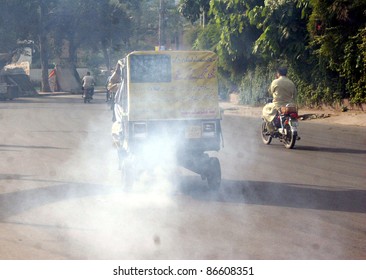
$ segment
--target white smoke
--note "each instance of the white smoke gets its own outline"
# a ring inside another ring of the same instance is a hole
[[[177,181],[179,169],[176,165],[174,154],[174,147],[171,141],[167,139],[161,139],[156,143],[150,143],[144,149],[145,165],[149,168],[137,174],[132,188],[126,191],[121,181],[121,173],[119,169],[117,149],[112,145],[111,130],[112,123],[110,119],[111,111],[107,110],[99,112],[85,124],[85,132],[80,146],[75,148],[69,160],[62,165],[58,171],[58,176],[65,178],[71,182],[77,182],[76,186],[68,189],[68,193],[64,194],[64,201],[59,202],[57,207],[52,214],[57,225],[61,225],[65,230],[63,240],[69,246],[70,258],[94,258],[98,259],[113,258],[153,258],[158,257],[160,244],[166,244],[166,239],[162,237],[167,235],[165,227],[168,214],[176,207],[174,196],[177,190]],[[91,107],[100,108],[101,104],[87,104]],[[78,185],[83,191],[78,192]],[[145,214],[151,212],[151,217]],[[139,251],[134,250],[139,247]]]

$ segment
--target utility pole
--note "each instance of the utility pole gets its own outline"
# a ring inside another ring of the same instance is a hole
[[[164,0],[159,0],[159,24],[158,37],[159,49],[160,51],[165,44],[165,22],[164,24],[165,19],[164,4]]]

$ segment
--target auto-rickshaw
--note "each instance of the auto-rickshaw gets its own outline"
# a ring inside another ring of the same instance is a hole
[[[221,117],[218,99],[217,54],[209,51],[136,51],[129,54],[118,62],[110,83],[109,88],[117,87],[114,112],[116,117],[112,129],[112,134],[118,150],[122,180],[125,187],[130,187],[140,172],[151,168],[169,159],[174,158],[174,163],[200,175],[203,180],[207,180],[209,189],[218,189],[221,183],[221,169],[219,159],[214,156],[210,156],[210,152],[219,151],[222,145]]]

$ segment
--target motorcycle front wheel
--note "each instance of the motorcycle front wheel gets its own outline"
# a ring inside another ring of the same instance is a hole
[[[286,133],[286,137],[284,137],[283,142],[286,148],[288,149],[292,149],[295,145],[297,137],[297,133],[295,130],[294,132],[292,131],[290,126],[288,124],[285,128]]]
[[[264,120],[262,120],[261,129],[261,134],[262,140],[264,144],[269,145],[271,143],[272,139],[272,137],[267,128],[266,121]]]

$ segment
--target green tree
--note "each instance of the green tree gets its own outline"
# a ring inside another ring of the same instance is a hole
[[[47,34],[49,30],[48,17],[51,8],[52,8],[56,1],[34,0],[12,0],[0,0],[1,9],[0,12],[1,16],[0,39],[1,43],[0,48],[6,52],[12,51],[17,48],[18,41],[28,40],[32,40],[40,53],[42,72],[42,81],[41,90],[46,91],[51,91],[48,82],[48,57]]]
[[[366,24],[366,1],[360,0],[337,0],[333,1],[327,0],[309,0],[313,9],[309,19],[308,30],[312,37],[311,45],[314,57],[318,58],[318,63],[317,68],[322,70],[326,75],[325,78],[327,82],[324,86],[323,92],[330,92],[329,101],[336,99],[349,97],[353,103],[358,103],[366,101],[365,87],[366,73],[365,63],[362,62],[366,55],[364,45],[364,39]],[[316,24],[321,24],[320,32],[316,32]],[[324,99],[327,95],[323,93],[319,97]]]
[[[281,1],[275,0],[267,0],[263,6],[256,6],[248,13],[251,23],[255,25],[262,33],[256,41],[254,45],[254,53],[255,53],[267,59],[282,59],[294,63],[304,54],[308,40],[308,33],[306,27],[307,20],[304,12],[304,8],[300,1],[288,0]]]
[[[220,31],[218,44],[216,49],[219,56],[220,73],[223,80],[221,81],[226,87],[228,91],[242,91],[241,97],[247,94],[251,96],[253,92],[252,87],[254,78],[255,69],[261,62],[256,55],[253,54],[253,47],[254,43],[260,35],[260,31],[250,22],[249,12],[258,5],[262,5],[264,1],[260,0],[237,1],[233,0],[214,0],[210,2],[210,14],[212,15],[214,23]],[[247,80],[244,76],[248,75]],[[246,82],[242,85],[244,79]],[[247,93],[244,93],[244,87]],[[245,98],[241,98],[243,102]]]
[[[255,63],[255,58],[253,55],[253,44],[260,34],[257,28],[250,24],[250,21],[248,15],[252,8],[263,3],[263,1],[259,0],[238,1],[234,0],[222,0],[224,1],[214,0],[210,2],[211,7],[210,12],[213,16],[215,22],[221,31],[219,44],[217,49],[222,61],[221,65],[225,71],[228,71],[233,79],[239,77]]]
[[[78,63],[77,50],[82,49],[84,54],[89,52],[94,55],[100,51],[103,53],[105,63],[110,69],[110,55],[112,51],[119,50],[127,45],[130,36],[131,24],[124,6],[117,1],[101,0],[62,0],[53,12],[53,20],[54,26],[53,31],[54,43],[53,47],[56,56],[60,57],[62,53],[62,49],[67,41],[68,51],[68,63],[75,65]]]
[[[25,0],[0,0],[0,52],[9,52],[15,49],[17,46],[18,39],[19,40],[35,39],[33,35],[38,34],[39,20],[38,1],[34,0],[33,1]]]
[[[179,46],[178,36],[182,29],[182,22],[176,7],[174,0],[144,0],[139,1],[139,5],[132,5],[131,8],[132,25],[133,29],[133,40],[130,47],[131,50],[149,50],[153,49],[160,44],[169,47],[175,44]]]
[[[192,23],[194,23],[198,20],[201,19],[201,25],[205,25],[207,15],[208,15],[210,8],[210,0],[180,0],[178,7],[178,10],[181,15],[187,19]]]
[[[309,82],[312,78],[311,76],[312,62],[308,48],[309,40],[309,35],[307,29],[307,25],[310,9],[308,1],[298,0],[266,0],[263,5],[258,5],[254,7],[247,13],[251,24],[255,26],[261,33],[253,46],[253,52],[261,63],[256,65],[256,71],[251,70],[252,73],[261,73],[262,77],[254,77],[255,83],[258,83],[258,79],[263,80],[263,74],[266,73],[264,81],[268,84],[265,86],[264,82],[259,82],[262,86],[262,91],[256,98],[266,94],[266,88],[270,82],[277,67],[284,64],[290,68],[290,75],[297,83],[301,82],[308,85],[304,80]]]
[[[104,54],[105,65],[109,66],[109,54],[114,50],[119,53],[128,43],[131,33],[130,19],[126,11],[128,4],[122,4],[117,0],[39,0],[0,0],[1,7],[0,14],[0,51],[7,52],[16,48],[18,40],[33,40],[38,51],[42,70],[42,91],[50,91],[48,83],[48,64],[49,56],[65,63],[69,63],[75,67],[78,62],[78,54],[83,53],[90,53],[90,57],[97,57],[100,51]],[[84,51],[79,52],[80,48]]]

